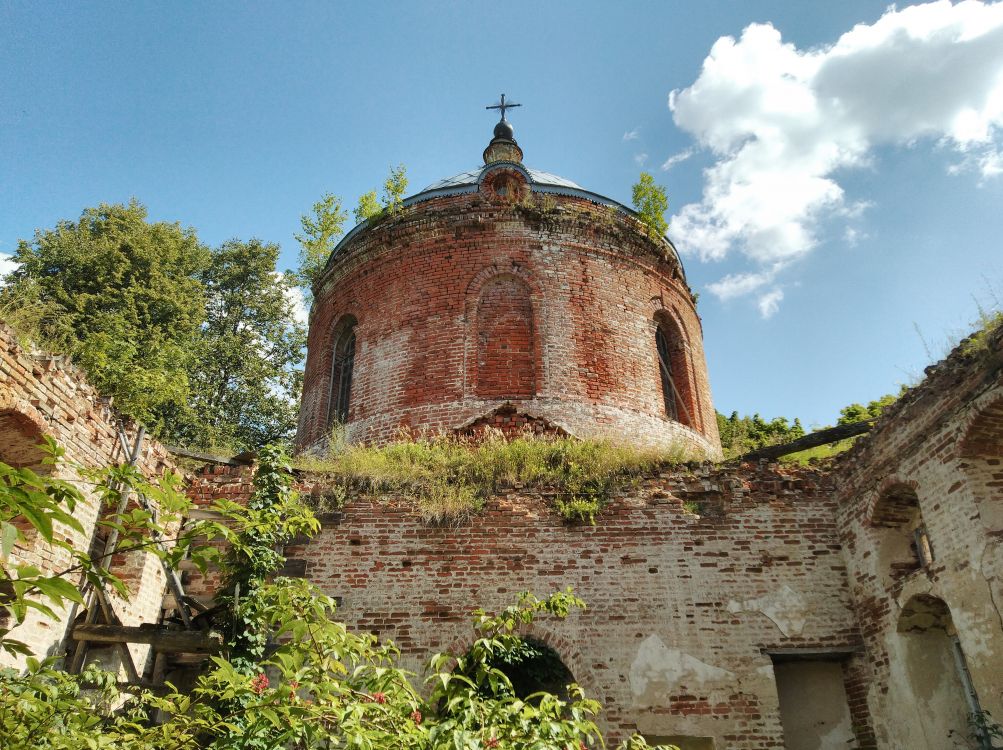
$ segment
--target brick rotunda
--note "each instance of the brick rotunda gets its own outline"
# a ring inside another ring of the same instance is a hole
[[[707,375],[700,320],[677,253],[669,239],[653,235],[630,209],[563,178],[526,167],[504,110],[483,156],[485,166],[439,181],[403,201],[403,207],[358,225],[339,242],[314,290],[298,441],[298,449],[322,449],[334,429],[342,427],[351,442],[386,442],[404,429],[468,433],[484,425],[587,437],[608,436],[644,445],[678,445],[710,458],[720,457],[720,444]]]

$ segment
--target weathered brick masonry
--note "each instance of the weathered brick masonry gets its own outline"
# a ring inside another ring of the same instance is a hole
[[[867,649],[869,678],[854,699],[867,704],[874,718],[880,748],[937,748],[954,746],[947,733],[969,734],[967,715],[975,706],[965,695],[973,689],[980,707],[998,720],[1003,714],[1003,417],[1003,332],[1001,328],[974,352],[969,341],[927,372],[927,378],[888,409],[872,433],[841,459],[835,473],[839,503],[838,525],[845,550],[853,597]],[[968,687],[959,679],[958,658],[965,660],[972,684]]]
[[[86,381],[84,374],[61,357],[30,353],[20,345],[12,331],[0,321],[0,461],[19,467],[29,467],[39,472],[50,472],[62,479],[80,481],[73,466],[102,467],[125,461],[117,435],[118,419],[110,405]],[[113,571],[127,584],[132,595],[127,602],[111,596],[124,625],[158,621],[163,601],[164,576],[157,559],[136,553],[114,559]],[[27,563],[53,575],[73,564],[68,550],[48,545],[30,530],[26,544],[16,544],[10,563]],[[39,655],[55,653],[63,638],[66,622],[51,622],[31,609],[28,621],[11,635],[27,643]],[[56,528],[56,535],[81,550],[89,549],[101,508],[93,492],[84,484],[80,485],[88,501],[76,508],[75,515],[85,529],[83,534],[67,527]],[[158,476],[175,465],[163,447],[150,439],[144,443],[136,466],[147,476]],[[53,439],[66,450],[64,458],[55,468],[40,464],[44,455],[38,448],[44,435]],[[132,645],[133,658],[140,664],[145,660],[148,646]],[[135,439],[135,426],[126,427],[130,442]],[[0,664],[10,663],[13,657],[0,653]]]
[[[356,334],[349,406],[344,419],[349,440],[386,442],[401,428],[453,431],[509,403],[521,414],[546,421],[577,437],[603,435],[650,445],[683,444],[708,457],[721,455],[703,350],[701,325],[674,248],[663,238],[653,239],[626,208],[553,177],[504,161],[487,165],[474,182],[423,191],[409,200],[398,214],[356,228],[340,243],[316,292],[311,318],[298,444],[305,448],[324,444],[336,419],[340,365],[338,345],[348,327]],[[655,334],[659,325],[667,338],[677,415],[667,416]]]
[[[312,541],[288,546],[285,574],[305,576],[341,601],[341,615],[349,625],[396,641],[414,671],[436,650],[468,645],[470,609],[507,606],[524,589],[542,594],[571,585],[590,605],[564,622],[541,621],[525,634],[550,646],[589,693],[605,704],[601,722],[614,739],[634,731],[693,750],[880,748],[934,750],[960,746],[970,711],[1003,715],[1003,330],[957,349],[896,403],[834,468],[804,469],[774,464],[692,465],[645,478],[616,496],[591,526],[568,524],[553,511],[551,493],[510,487],[465,523],[432,525],[401,498],[355,494]],[[298,442],[303,448],[323,447],[332,426],[343,424],[349,440],[386,442],[402,427],[474,434],[487,428],[546,435],[607,436],[649,445],[683,444],[710,458],[720,454],[697,313],[672,245],[650,238],[627,209],[554,176],[526,169],[507,124],[499,122],[483,168],[433,185],[391,216],[353,230],[341,244],[316,290]],[[67,461],[94,467],[120,461],[115,415],[74,368],[57,358],[28,353],[0,325],[0,461],[37,467],[43,434],[67,448]],[[159,620],[165,585],[155,560],[138,557],[118,564],[134,595],[117,607],[128,625]],[[250,467],[215,467],[192,478],[191,495],[200,506],[220,497],[241,501],[252,491]],[[34,619],[17,634],[39,653],[56,651],[65,625]],[[15,557],[54,572],[66,567],[66,555],[34,540],[17,548]],[[87,548],[100,510],[92,495],[78,513],[86,532],[58,531],[79,548]],[[139,464],[150,477],[171,465],[163,447],[148,441]],[[219,579],[186,577],[187,592],[210,603]],[[305,492],[327,491],[320,477],[301,476]],[[54,471],[72,479],[66,461]],[[146,647],[132,647],[142,665]]]
[[[775,748],[783,745],[770,648],[856,648],[860,644],[839,543],[830,479],[817,471],[761,466],[721,469],[708,466],[662,473],[615,499],[593,525],[568,525],[552,510],[547,494],[513,490],[490,502],[483,513],[460,525],[428,525],[407,502],[363,496],[352,499],[342,512],[326,518],[322,532],[307,545],[287,549],[288,556],[305,562],[305,576],[342,601],[341,616],[352,626],[394,640],[403,650],[406,666],[417,670],[428,655],[444,648],[462,649],[471,635],[468,616],[473,605],[502,608],[524,589],[544,593],[572,585],[589,607],[565,622],[542,622],[527,634],[552,646],[582,685],[605,704],[602,722],[616,738],[637,729],[650,736],[683,735],[715,737],[718,748]]]

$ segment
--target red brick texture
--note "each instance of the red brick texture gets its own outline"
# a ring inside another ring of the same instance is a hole
[[[474,636],[468,618],[473,607],[499,608],[512,602],[520,590],[543,594],[572,585],[589,607],[564,622],[543,620],[524,633],[553,647],[580,683],[605,706],[600,722],[613,740],[637,729],[649,735],[714,736],[718,747],[739,750],[775,748],[783,746],[778,700],[768,650],[782,648],[855,650],[860,644],[837,534],[831,481],[821,472],[762,464],[728,468],[696,466],[650,476],[616,498],[592,526],[565,523],[552,509],[553,491],[511,490],[490,501],[484,511],[465,523],[429,525],[406,500],[353,494],[342,511],[322,517],[323,529],[315,539],[286,547],[290,566],[343,602],[338,614],[350,627],[393,640],[402,650],[404,667],[416,670],[436,650],[465,648]],[[230,484],[218,469],[198,486],[199,498],[231,491],[247,478],[242,473]],[[863,684],[859,669],[847,669],[847,692],[852,702]],[[855,715],[866,733],[866,704],[857,702]],[[306,474],[300,478],[308,491],[313,480]],[[325,492],[322,479],[313,491]]]
[[[125,461],[117,435],[118,414],[86,381],[84,373],[68,363],[66,358],[28,352],[18,341],[13,332],[0,322],[0,461],[45,472],[76,482],[80,479],[72,467],[76,464],[94,468]],[[133,553],[114,558],[112,569],[127,585],[132,595],[127,602],[111,596],[125,625],[158,620],[163,602],[164,579],[159,563],[149,555]],[[57,574],[74,563],[68,550],[49,545],[29,530],[26,543],[16,545],[9,562],[35,565],[46,573]],[[14,630],[11,637],[24,641],[41,657],[54,652],[63,638],[66,623],[45,619],[32,610],[27,622]],[[77,506],[74,514],[84,527],[83,534],[65,526],[56,528],[56,534],[80,550],[90,549],[94,537],[103,531],[96,526],[101,510],[97,497],[87,485],[80,485],[87,501]],[[147,477],[155,477],[175,466],[163,447],[152,440],[145,440],[137,465]],[[39,464],[44,455],[38,446],[46,435],[65,449],[65,457],[55,468]],[[133,646],[133,656],[141,664],[148,647]],[[135,426],[128,427],[129,441],[135,440]],[[12,657],[3,653],[0,664],[11,663]]]
[[[435,198],[415,204],[356,233],[342,244],[317,289],[311,319],[298,445],[302,449],[323,445],[330,432],[329,411],[333,349],[336,331],[347,315],[359,321],[347,438],[358,443],[391,440],[401,427],[449,432],[510,402],[521,412],[545,419],[575,436],[608,436],[650,445],[685,444],[703,456],[721,455],[704,356],[700,321],[678,262],[669,244],[651,239],[635,220],[613,208],[578,197],[532,193],[506,185],[505,195],[496,194],[486,179],[481,192]],[[677,332],[673,363],[690,417],[690,426],[666,418],[654,331],[660,320]],[[525,180],[519,171],[507,170],[507,180]]]
[[[877,748],[936,748],[953,746],[946,733],[953,728],[965,735],[968,730],[963,708],[953,717],[941,706],[965,704],[955,677],[953,655],[946,655],[947,669],[938,676],[917,676],[918,667],[910,661],[913,638],[902,626],[913,600],[933,600],[949,612],[982,707],[996,719],[1003,715],[1000,675],[1003,668],[1003,465],[1000,457],[1003,440],[1003,330],[990,337],[988,350],[972,354],[960,347],[941,363],[927,369],[927,378],[886,410],[876,427],[841,458],[835,473],[839,505],[838,526],[846,555],[851,589],[865,645],[863,685],[867,687],[850,693],[851,706],[866,703],[873,720]],[[912,544],[911,525],[924,524],[934,561],[922,567]],[[929,649],[922,649],[923,659],[935,659]]]
[[[533,313],[528,286],[517,277],[509,275],[500,275],[492,278],[481,288],[477,304],[476,325],[476,339],[477,345],[475,393],[480,398],[533,398],[536,394],[536,341],[533,328]]]

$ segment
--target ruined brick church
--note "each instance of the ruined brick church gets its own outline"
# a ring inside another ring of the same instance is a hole
[[[590,606],[562,622],[537,622],[523,635],[551,650],[577,682],[605,706],[599,722],[613,740],[634,732],[690,750],[934,749],[989,746],[969,732],[968,715],[984,711],[1003,721],[1003,335],[997,329],[981,347],[959,347],[889,408],[873,429],[830,466],[809,468],[767,461],[723,463],[695,302],[673,244],[647,230],[630,209],[561,177],[527,167],[503,110],[480,167],[434,183],[379,221],[360,224],[342,239],[315,288],[297,446],[302,452],[323,448],[335,427],[353,442],[386,443],[403,428],[472,435],[481,429],[615,439],[653,446],[680,446],[703,460],[647,477],[612,500],[593,525],[567,522],[554,512],[544,492],[509,487],[472,518],[457,524],[430,524],[404,499],[358,493],[339,511],[326,514],[318,537],[286,547],[287,573],[305,576],[341,602],[340,614],[350,626],[394,641],[402,651],[404,667],[418,672],[428,654],[469,643],[468,611],[505,606],[522,590],[544,593],[571,586]],[[0,461],[32,466],[42,435],[57,439],[73,461],[95,466],[122,459],[113,416],[79,372],[56,359],[26,352],[0,327]],[[154,623],[172,606],[158,565],[138,556],[118,562],[134,593],[122,606],[123,620]],[[192,476],[191,495],[199,501],[247,495],[252,468],[232,461]],[[66,626],[33,620],[22,637],[44,653],[66,644]],[[147,441],[137,464],[150,475],[173,463],[165,447]],[[56,571],[58,550],[16,549],[15,554]],[[156,661],[149,645],[129,646],[137,666]],[[211,600],[211,581],[191,581],[191,590]],[[81,518],[90,530],[100,510],[94,504]],[[302,477],[309,490],[323,494],[323,482]]]

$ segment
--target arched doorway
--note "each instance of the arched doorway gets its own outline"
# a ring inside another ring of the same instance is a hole
[[[507,676],[511,683],[515,696],[523,700],[534,693],[545,692],[550,693],[564,700],[568,700],[567,686],[577,680],[555,650],[541,641],[529,637],[519,638],[518,643],[512,647],[498,652],[489,663]]]

